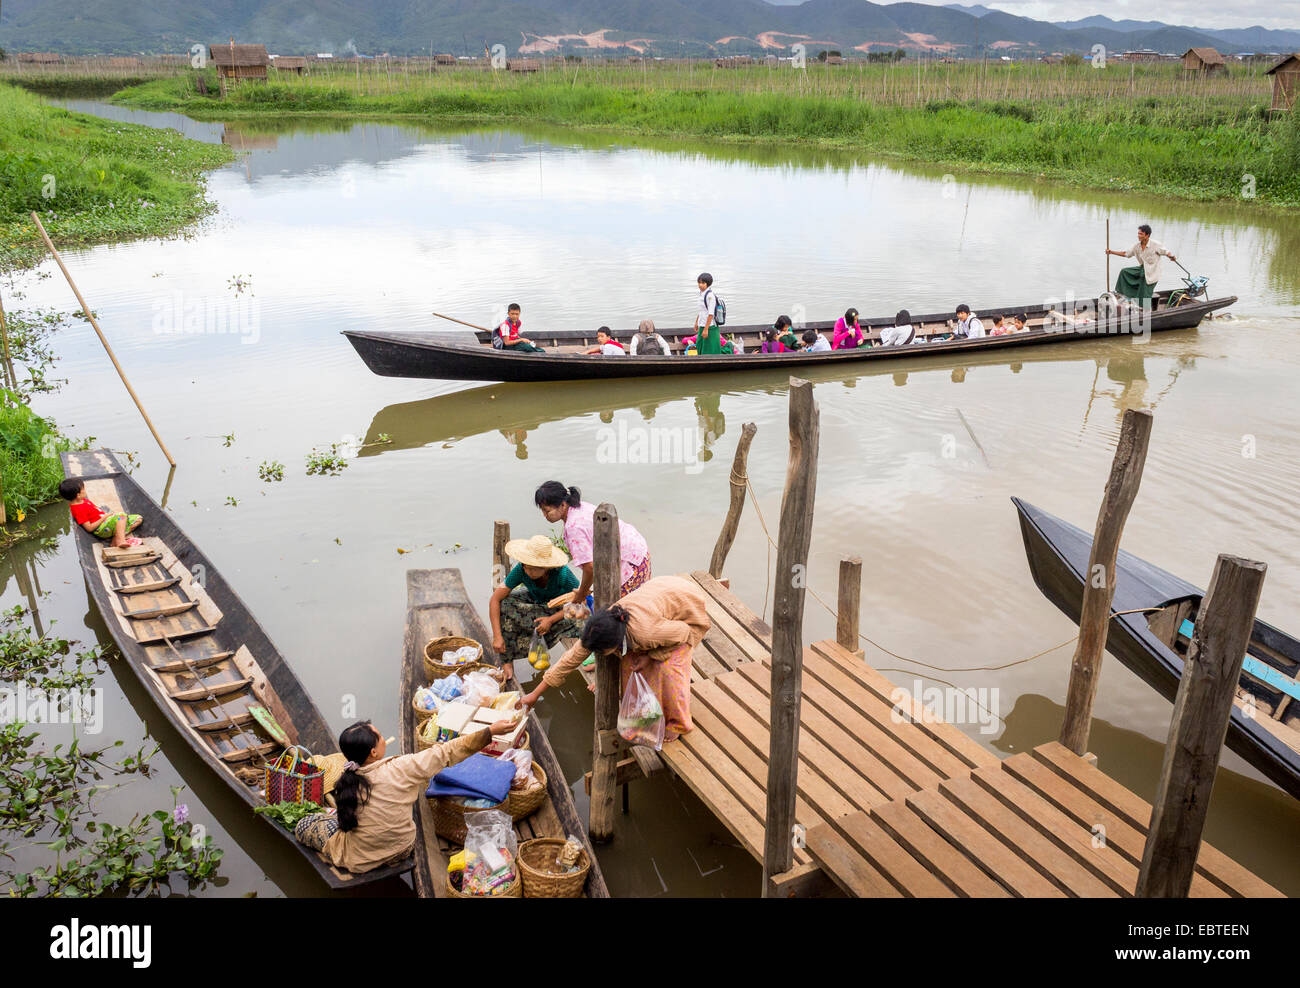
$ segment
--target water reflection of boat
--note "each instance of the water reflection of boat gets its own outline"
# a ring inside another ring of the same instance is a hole
[[[730,394],[782,394],[788,388],[789,374],[778,370],[744,376],[745,388],[738,388],[733,374],[694,378],[689,389],[677,378],[643,379],[630,388],[628,382],[577,381],[539,402],[537,390],[521,384],[499,383],[386,406],[374,415],[359,455],[363,457],[438,443],[450,443],[497,430],[524,460],[528,436],[546,424],[596,413],[608,421],[616,411],[634,411],[649,423],[666,404],[694,398],[702,432],[721,436],[726,427],[721,408],[723,397]],[[953,383],[963,383],[970,372],[984,368],[1004,368],[1018,374],[1026,364],[1087,362],[1090,355],[1079,347],[1074,348],[964,354],[956,366],[949,365]],[[945,371],[945,365],[930,360],[907,365],[907,370],[895,371],[895,365],[810,367],[801,369],[801,376],[817,383],[838,384],[851,389],[861,379],[891,375],[896,385],[906,385],[908,372]],[[1144,374],[1141,353],[1135,358],[1127,352],[1135,347],[1107,346],[1092,355],[1097,367],[1114,380],[1127,381]],[[1170,356],[1160,347],[1144,344],[1145,356]]]
[[[1097,299],[1081,300],[1065,315],[1042,304],[981,309],[982,316],[1027,314],[1029,331],[974,339],[943,339],[951,312],[915,316],[919,344],[904,346],[875,346],[815,353],[801,351],[753,355],[767,326],[724,327],[726,333],[744,342],[746,355],[648,356],[591,357],[584,352],[595,340],[590,332],[582,330],[534,331],[529,336],[548,349],[545,353],[518,353],[492,348],[490,333],[343,331],[370,370],[380,376],[478,381],[539,382],[649,378],[741,370],[751,372],[836,367],[842,371],[867,364],[943,356],[960,360],[971,354],[1042,347],[1066,342],[1104,341],[1162,331],[1197,327],[1204,317],[1237,301],[1235,296],[1170,307],[1168,291],[1156,294],[1156,308],[1141,319],[1129,318],[1135,309],[1117,315],[1101,313]],[[861,320],[864,335],[878,340],[881,329],[894,321],[892,316]],[[661,331],[676,351],[693,329]],[[808,323],[809,327],[824,333],[834,328],[831,322]]]
[[[1116,581],[1107,649],[1169,701],[1175,699],[1204,591],[1122,550],[1116,565]],[[1293,796],[1300,798],[1300,709],[1294,702],[1300,695],[1300,641],[1263,622],[1255,621],[1239,686],[1230,718],[1226,744]],[[1032,575],[1043,594],[1072,620],[1078,620],[1092,540],[1090,534],[1014,497]]]

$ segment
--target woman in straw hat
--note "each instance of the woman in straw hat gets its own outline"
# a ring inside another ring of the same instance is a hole
[[[549,602],[578,588],[580,581],[568,564],[570,558],[545,535],[536,535],[528,539],[515,539],[506,543],[505,552],[516,563],[504,577],[503,585],[494,590],[489,605],[494,650],[512,660],[528,656],[528,648],[534,631],[541,633],[549,646],[562,637],[578,637],[582,624],[566,616],[558,607],[554,612],[548,607]]]

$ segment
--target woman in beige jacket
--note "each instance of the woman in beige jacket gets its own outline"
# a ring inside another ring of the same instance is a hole
[[[692,729],[690,714],[690,677],[692,652],[711,627],[703,591],[694,582],[678,576],[652,578],[607,609],[598,611],[586,622],[579,642],[545,673],[539,685],[521,701],[526,708],[531,708],[546,689],[559,685],[595,651],[612,651],[620,653],[621,690],[625,690],[632,671],[641,673],[660,702],[665,716],[665,743]]]
[[[359,874],[405,858],[413,848],[416,836],[412,806],[423,796],[433,776],[486,747],[493,735],[508,734],[516,722],[504,719],[471,734],[467,734],[416,753],[386,757],[386,740],[368,720],[351,725],[339,738],[340,750],[349,760],[331,794],[337,808],[337,814],[316,813],[302,818],[295,829],[296,838],[336,866]]]

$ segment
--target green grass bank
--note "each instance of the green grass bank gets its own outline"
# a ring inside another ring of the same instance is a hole
[[[1166,70],[1122,71],[1108,77],[1089,68],[1029,64],[983,70],[978,65],[926,68],[865,66],[842,74],[824,66],[803,75],[760,68],[685,72],[678,66],[650,69],[625,66],[515,74],[463,68],[420,75],[336,67],[316,74],[241,85],[220,98],[214,76],[201,96],[191,73],[127,88],[113,98],[127,105],[223,119],[292,114],[394,116],[472,123],[522,121],[658,137],[688,137],[733,142],[815,145],[985,172],[1039,176],[1087,188],[1132,190],[1199,201],[1232,200],[1288,209],[1300,207],[1300,116],[1267,114],[1267,83],[1245,72],[1210,80],[1189,79]]]
[[[28,214],[37,211],[57,247],[71,247],[174,234],[206,214],[213,208],[206,198],[204,172],[234,158],[230,148],[188,140],[175,131],[118,123],[64,110],[12,85],[0,84],[0,270],[28,266],[40,260],[45,252]]]

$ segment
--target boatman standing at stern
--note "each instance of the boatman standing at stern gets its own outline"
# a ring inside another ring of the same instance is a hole
[[[1126,251],[1106,250],[1107,255],[1123,257],[1136,257],[1141,264],[1121,269],[1114,286],[1116,293],[1127,298],[1139,300],[1152,298],[1155,285],[1160,276],[1161,256],[1167,256],[1173,262],[1177,258],[1161,244],[1151,239],[1152,228],[1147,223],[1138,227],[1138,242]]]

